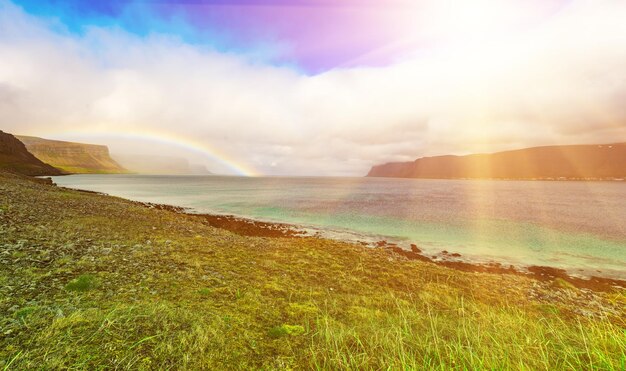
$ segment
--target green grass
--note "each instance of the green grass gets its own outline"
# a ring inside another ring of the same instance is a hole
[[[211,293],[211,289],[209,288],[201,288],[196,292],[202,296],[209,296]]]
[[[511,368],[534,369],[592,368],[607,369],[619,369],[624,357],[626,342],[623,331],[607,323],[588,321],[578,322],[578,326],[556,316],[531,315],[517,308],[495,308],[464,304],[460,299],[455,306],[456,310],[446,310],[421,303],[398,301],[397,309],[380,316],[365,314],[361,323],[351,322],[347,325],[329,315],[317,319],[315,327],[322,330],[317,334],[323,339],[322,346],[311,347],[312,361],[316,368],[332,368],[338,363],[343,367],[358,369],[363,368],[388,366],[393,369],[406,368],[412,369],[431,368],[447,369],[458,368],[504,369]]]
[[[392,252],[319,239],[281,239],[244,237],[202,224],[197,218],[144,208],[116,198],[80,193],[32,183],[21,178],[0,174],[0,277],[0,369],[311,369],[575,369],[624,370],[626,362],[626,296],[625,292],[593,293],[556,282],[540,282],[517,276],[461,272],[423,262],[405,260]]]
[[[271,338],[279,338],[285,336],[298,336],[304,334],[306,331],[304,327],[300,325],[296,325],[282,324],[282,325],[271,328],[268,333]]]
[[[86,274],[78,277],[72,280],[65,285],[65,289],[69,291],[86,291],[94,289],[97,285],[97,280],[95,276]]]

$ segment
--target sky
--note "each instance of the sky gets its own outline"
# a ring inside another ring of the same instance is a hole
[[[108,145],[113,153],[183,156],[217,173],[247,175],[301,175],[362,176],[375,164],[393,161],[410,161],[423,156],[488,152],[542,145],[626,142],[626,2],[622,0],[341,0],[122,0],[100,1],[72,0],[0,0],[0,131]]]

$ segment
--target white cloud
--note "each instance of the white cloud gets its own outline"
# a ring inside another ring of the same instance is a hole
[[[245,55],[223,54],[189,45],[163,34],[139,38],[116,29],[94,28],[81,37],[60,32],[57,24],[27,15],[9,3],[0,1],[0,129],[16,133],[70,138],[72,133],[165,132],[207,144],[267,174],[363,175],[372,164],[393,160],[408,160],[423,155],[497,150],[544,144],[626,141],[626,25],[626,4],[622,1],[574,1],[567,9],[527,31],[421,53],[387,67],[338,69],[314,76],[301,75],[290,69],[255,64]],[[134,147],[150,152],[148,145],[107,136],[113,149],[128,152]],[[220,172],[227,169],[209,160],[208,166]],[[162,153],[162,146],[151,149]]]

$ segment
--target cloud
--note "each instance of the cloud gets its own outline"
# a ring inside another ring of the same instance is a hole
[[[70,138],[77,133],[111,133],[106,139],[114,150],[128,152],[138,148],[150,152],[150,146],[116,138],[114,133],[135,132],[165,133],[201,142],[267,174],[363,175],[374,164],[388,161],[409,160],[424,155],[500,150],[535,145],[626,141],[626,111],[623,104],[626,93],[626,31],[626,5],[621,1],[575,1],[547,21],[520,32],[424,50],[386,67],[359,67],[335,69],[310,77],[292,69],[258,63],[253,55],[219,52],[189,44],[172,35],[154,34],[140,37],[112,27],[91,27],[81,36],[63,32],[53,20],[30,16],[18,7],[0,0],[0,129],[14,133]],[[196,158],[216,171],[228,171],[222,165],[209,159]],[[155,146],[152,150],[162,154],[163,148]]]

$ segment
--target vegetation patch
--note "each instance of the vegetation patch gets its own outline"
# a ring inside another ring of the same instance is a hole
[[[315,304],[310,302],[304,303],[289,303],[287,310],[290,316],[299,318],[316,315],[319,311]]]
[[[268,333],[271,338],[280,338],[286,336],[299,336],[304,334],[305,330],[303,326],[297,325],[282,324],[282,325],[271,328]]]
[[[80,292],[87,291],[91,290],[97,287],[98,283],[97,279],[94,275],[87,274],[81,275],[67,283],[64,288],[69,291],[76,291]]]
[[[553,282],[553,286],[556,288],[571,290],[576,290],[577,288],[572,284],[561,278],[557,277],[558,278],[555,278]]]
[[[14,317],[18,319],[23,320],[29,316],[37,310],[38,308],[34,306],[27,306],[17,310],[14,314]]]
[[[210,288],[201,288],[197,291],[199,295],[204,296],[210,296],[212,291]]]

